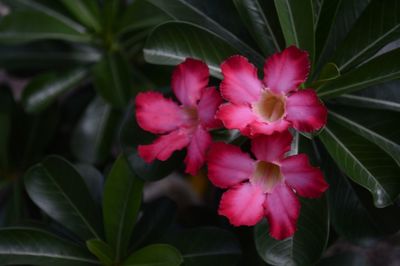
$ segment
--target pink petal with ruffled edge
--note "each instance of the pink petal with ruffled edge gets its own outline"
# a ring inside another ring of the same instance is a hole
[[[217,112],[216,117],[221,120],[225,127],[229,129],[237,129],[241,131],[244,131],[247,125],[252,122],[256,118],[250,107],[245,105],[237,105],[229,103],[224,103],[226,104],[222,104]]]
[[[267,217],[270,229],[270,235],[274,238],[278,240],[282,240],[293,235],[296,230],[296,225],[300,212],[300,203],[294,192],[284,183],[276,185],[271,194],[267,194],[267,196],[264,205],[266,218]]]
[[[284,131],[286,132],[271,134],[273,135],[267,135],[259,136],[255,138],[251,141],[251,148],[252,152],[258,160],[261,160],[267,162],[279,162],[284,157],[285,153],[289,151],[291,147],[292,137],[291,133],[288,131]]]
[[[184,121],[184,116],[183,112],[180,108],[175,102],[170,99],[164,98],[162,94],[158,92],[144,92],[138,94],[135,100],[136,116],[137,122],[141,128],[147,131],[154,133],[164,133],[172,131],[178,128]]]
[[[316,198],[321,196],[323,192],[327,190],[328,186],[324,179],[321,171],[317,168],[311,166],[305,153],[292,156],[288,157],[281,161],[281,170],[287,184],[291,187],[295,189],[296,193],[303,197],[312,198]]]
[[[249,134],[246,136],[253,137],[259,135],[268,135],[272,134],[276,132],[283,132],[287,130],[289,128],[290,124],[289,122],[283,119],[270,123],[255,121],[249,124]]]
[[[222,196],[218,213],[221,215],[225,216],[229,219],[230,223],[236,226],[246,225],[247,226],[252,226],[258,223],[262,219],[263,215],[263,203],[265,200],[265,196],[259,188],[249,183],[242,183],[244,184],[239,184],[225,192]]]
[[[211,182],[216,186],[222,188],[226,188],[230,187],[250,178],[254,170],[254,166],[255,162],[250,157],[247,153],[243,152],[239,147],[232,145],[219,142],[212,144],[207,156],[208,176]]]
[[[286,109],[287,115],[286,119],[292,122],[294,128],[301,131],[309,132],[321,129],[326,123],[327,119],[327,110],[325,106],[321,103],[316,93],[311,89],[306,89],[294,93],[287,98],[286,105]]]
[[[188,58],[176,67],[173,73],[171,85],[175,95],[182,104],[186,106],[195,106],[197,102],[200,98],[202,94],[204,89],[207,87],[209,79],[209,70],[207,65],[203,62],[195,59]]]
[[[204,164],[207,151],[212,142],[211,136],[206,130],[199,126],[193,134],[187,149],[187,153],[186,157],[184,161],[186,165],[186,172],[192,175],[196,175],[201,166]]]
[[[176,130],[166,135],[163,135],[157,138],[152,144],[146,145],[139,145],[138,150],[139,156],[149,163],[156,159],[163,161],[167,160],[171,156],[174,151],[183,149],[185,147],[189,144],[190,139],[186,131],[180,130]]]
[[[306,80],[309,73],[310,65],[308,54],[306,51],[303,51],[294,46],[290,46],[284,50],[280,53],[277,53],[268,58],[264,66],[264,82],[267,86],[269,88],[276,93],[280,93],[285,94],[298,88],[300,84]]]
[[[260,95],[262,88],[262,84],[258,77],[256,67],[249,62],[245,57],[236,55],[229,58],[221,64],[221,69],[223,77],[224,77],[221,83],[220,88],[222,96],[227,100],[235,104],[239,104],[250,103],[257,101]]]
[[[216,128],[223,126],[220,120],[215,118],[217,110],[223,100],[218,91],[213,87],[208,87],[203,93],[199,102],[198,107],[198,114],[202,125],[207,128],[211,129]]]

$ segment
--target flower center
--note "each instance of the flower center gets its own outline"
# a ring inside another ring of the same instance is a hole
[[[197,124],[198,120],[199,120],[198,111],[196,107],[185,107],[183,108],[185,115],[185,119],[186,117],[187,124],[194,125],[192,124]]]
[[[277,165],[272,163],[263,161],[258,161],[255,170],[250,180],[251,183],[260,187],[264,193],[268,193],[271,192],[274,187],[283,180],[283,177],[281,173],[280,166]]]
[[[276,121],[280,119],[284,116],[285,112],[285,100],[284,96],[276,95],[266,89],[262,94],[260,100],[253,105],[253,110],[261,116],[267,122],[272,122]]]

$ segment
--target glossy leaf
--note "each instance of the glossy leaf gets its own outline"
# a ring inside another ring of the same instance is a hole
[[[73,131],[73,135],[71,141],[71,149],[76,158],[78,158],[80,162],[91,163],[96,163],[103,162],[109,156],[111,149],[117,130],[120,120],[120,112],[114,109],[102,99],[100,97],[96,97],[89,105]]]
[[[93,166],[89,164],[85,164],[79,163],[81,164],[75,164],[74,166],[84,180],[86,184],[89,189],[91,195],[95,202],[98,206],[100,211],[100,208],[102,204],[103,191],[104,185],[104,181],[105,181],[103,176],[102,173]]]
[[[400,171],[398,166],[394,160],[383,150],[371,142],[352,132],[339,124],[330,117],[328,125],[325,129],[319,136],[329,153],[334,159],[342,171],[344,171],[351,179],[371,192],[372,194],[375,206],[380,208],[388,206],[396,199],[400,192],[400,181],[398,177]]]
[[[210,32],[204,30],[196,26],[187,23],[177,22],[168,22],[157,27],[152,33],[147,41],[144,50],[144,55],[147,62],[166,65],[177,65],[189,57],[200,59],[206,62],[210,69],[211,74],[217,77],[221,78],[219,65],[228,57],[239,52],[232,47],[231,45]]]
[[[320,257],[326,246],[328,238],[329,226],[328,212],[326,198],[324,197],[318,199],[308,199],[300,198],[301,203],[300,216],[297,223],[297,230],[294,236],[281,241],[276,240],[269,235],[269,226],[265,219],[255,227],[254,237],[258,254],[262,257],[264,261],[272,265],[295,265],[302,266],[313,265]]]
[[[313,9],[312,5],[311,0],[302,1],[294,0],[275,0],[275,3],[277,11],[283,34],[285,38],[286,42],[286,46],[295,45],[300,48],[306,50],[310,54],[311,62],[313,62],[315,46],[314,33]]]
[[[30,113],[37,113],[43,110],[53,103],[58,97],[65,93],[69,90],[75,87],[80,83],[86,78],[88,74],[88,70],[84,68],[76,68],[65,72],[61,74],[53,73],[53,72],[40,75],[31,80],[29,84],[25,88],[22,95],[22,102],[26,111]]]
[[[277,36],[277,33],[274,32],[274,26],[273,16],[269,16],[268,10],[270,13],[274,8],[274,6],[270,4],[267,7],[267,2],[272,3],[272,1],[246,0],[234,0],[234,2],[243,22],[256,41],[260,49],[264,55],[269,55],[273,53],[278,52],[281,50],[280,40],[281,36]]]
[[[106,180],[103,203],[103,217],[107,242],[114,248],[116,255],[116,261],[118,261],[125,256],[128,248],[130,238],[137,219],[138,212],[141,205],[143,182],[139,179],[135,177],[124,155],[120,155],[114,164],[112,169]]]
[[[256,64],[261,66],[264,62],[264,58],[236,35],[210,16],[199,7],[200,3],[204,5],[204,1],[176,0],[171,0],[167,1],[161,0],[147,0],[151,3],[158,7],[177,20],[191,23],[213,33],[240,52]],[[227,12],[227,8],[222,11]],[[209,2],[214,4],[216,2]]]
[[[183,255],[185,266],[202,266],[206,265],[211,266],[233,266],[241,256],[241,252],[238,241],[230,232],[215,228],[197,228],[195,229],[190,229],[176,232],[172,232],[166,236],[162,242],[169,244],[177,248]]]
[[[16,11],[4,17],[0,22],[0,43],[20,43],[29,42],[46,39],[60,40],[76,42],[87,42],[91,41],[91,36],[78,31],[77,30],[47,14],[30,10],[25,10],[23,11]]]
[[[49,156],[40,163],[32,167],[25,175],[25,186],[28,193],[33,202],[43,210],[49,216],[63,225],[82,239],[86,240],[94,237],[99,238],[100,224],[97,216],[95,204],[83,179],[70,163],[60,157],[54,156]]]
[[[322,86],[317,90],[320,97],[325,98],[331,98],[346,93],[352,92],[374,85],[395,79],[400,78],[400,65],[396,63],[400,58],[400,48],[399,48],[375,58],[361,66]]]
[[[86,250],[72,242],[60,238],[48,232],[32,228],[14,227],[16,228],[8,228],[0,229],[0,260],[1,265],[10,265],[23,264],[47,266],[79,266],[100,265],[96,259],[89,254]]]
[[[132,74],[131,66],[127,60],[122,54],[116,52],[114,53],[109,53],[105,54],[103,58],[99,63],[95,65],[93,69],[94,79],[95,86],[97,91],[104,99],[115,107],[122,107],[126,106],[132,94],[132,82],[131,78]]]
[[[2,86],[0,89],[0,179],[3,178],[9,165],[9,152],[10,146],[9,147],[12,125],[12,118],[15,107],[13,96],[10,89]]]
[[[74,15],[74,17],[84,25],[95,30],[95,31],[99,31],[101,27],[99,19],[100,13],[99,15],[99,10],[98,6],[96,2],[92,0],[77,0],[73,1],[65,0],[61,0],[62,4]]]
[[[126,259],[122,265],[123,266],[178,266],[182,264],[183,260],[182,256],[177,249],[169,245],[161,244],[152,244],[154,245],[147,246],[135,252]]]
[[[111,247],[101,240],[97,239],[92,239],[87,241],[86,240],[86,245],[90,252],[96,256],[102,264],[108,266],[112,266],[113,264],[115,255]]]
[[[394,159],[400,167],[400,129],[392,126],[400,123],[400,117],[398,113],[394,112],[379,110],[371,110],[363,108],[355,108],[340,106],[331,106],[329,113],[334,120],[349,129],[377,145]]]
[[[337,50],[334,57],[334,61],[338,66],[341,71],[349,69],[353,66],[357,65],[368,59],[372,56],[387,44],[392,41],[400,38],[400,4],[398,1],[386,0],[380,0],[378,1],[371,1],[371,2],[351,29],[346,38]],[[366,34],[366,29],[368,29],[368,34]]]

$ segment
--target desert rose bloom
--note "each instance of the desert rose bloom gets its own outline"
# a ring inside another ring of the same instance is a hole
[[[296,225],[300,210],[300,203],[296,195],[308,198],[317,198],[328,188],[321,171],[317,168],[311,166],[306,155],[302,154],[286,157],[285,153],[289,151],[292,138],[291,134],[287,131],[282,133],[275,133],[271,135],[260,135],[251,140],[251,150],[256,159],[252,159],[249,154],[241,151],[239,147],[219,142],[212,145],[207,158],[209,178],[213,184],[221,188],[229,188],[222,196],[219,208],[219,214],[227,217],[232,225],[239,226],[244,225],[251,226],[255,225],[265,216],[268,220],[270,228],[270,235],[279,240],[292,236],[296,229]]]
[[[325,125],[327,117],[327,110],[318,98],[314,90],[310,89],[298,90],[299,85],[305,81],[309,73],[310,64],[307,52],[299,50],[296,46],[291,46],[280,53],[276,53],[266,60],[264,67],[264,78],[262,82],[258,77],[256,67],[249,62],[245,57],[237,55],[229,58],[221,65],[223,80],[220,87],[222,95],[228,102],[222,105],[217,113],[217,117],[222,120],[227,129],[239,129],[243,135],[251,137],[260,134],[270,135],[274,132],[282,132],[292,126],[298,130],[308,132],[320,129]]]
[[[193,175],[197,173],[200,167],[204,164],[206,152],[210,145],[212,140],[208,130],[222,126],[221,122],[215,119],[215,114],[218,107],[222,101],[221,97],[214,87],[208,87],[209,77],[209,70],[206,64],[201,61],[192,59],[187,59],[176,67],[173,73],[171,86],[176,97],[182,105],[179,105],[171,99],[164,98],[162,94],[158,92],[146,92],[138,94],[135,101],[137,122],[141,128],[152,133],[160,135],[151,145],[139,145],[138,150],[139,156],[143,158],[146,162],[151,162],[156,159],[163,161],[167,160],[171,156],[174,151],[187,147],[187,154],[184,161],[186,165],[186,172]]]

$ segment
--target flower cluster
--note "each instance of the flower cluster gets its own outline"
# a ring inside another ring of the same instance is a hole
[[[152,133],[161,135],[151,144],[138,146],[139,155],[146,161],[150,162],[156,159],[166,161],[174,151],[187,147],[185,162],[187,173],[195,175],[206,161],[208,168],[208,177],[214,185],[227,190],[222,196],[218,214],[225,215],[234,226],[244,225],[251,226],[257,224],[264,216],[268,219],[271,236],[277,239],[284,239],[294,234],[300,211],[300,203],[296,195],[309,198],[319,197],[328,187],[320,170],[310,165],[306,154],[287,155],[291,148],[292,138],[289,128],[307,132],[319,130],[326,124],[327,112],[325,107],[312,89],[298,89],[308,78],[310,64],[307,52],[291,46],[280,53],[276,53],[265,61],[263,80],[259,79],[257,69],[245,57],[237,55],[229,58],[221,65],[223,79],[220,85],[220,93],[213,87],[209,87],[209,70],[206,64],[198,60],[188,59],[176,67],[172,77],[172,89],[180,105],[171,99],[164,98],[163,94],[156,92],[146,92],[138,94],[136,98],[136,119],[141,128]],[[251,154],[243,152],[239,147],[221,142],[213,143],[209,131],[221,127],[238,130],[251,141]]]

